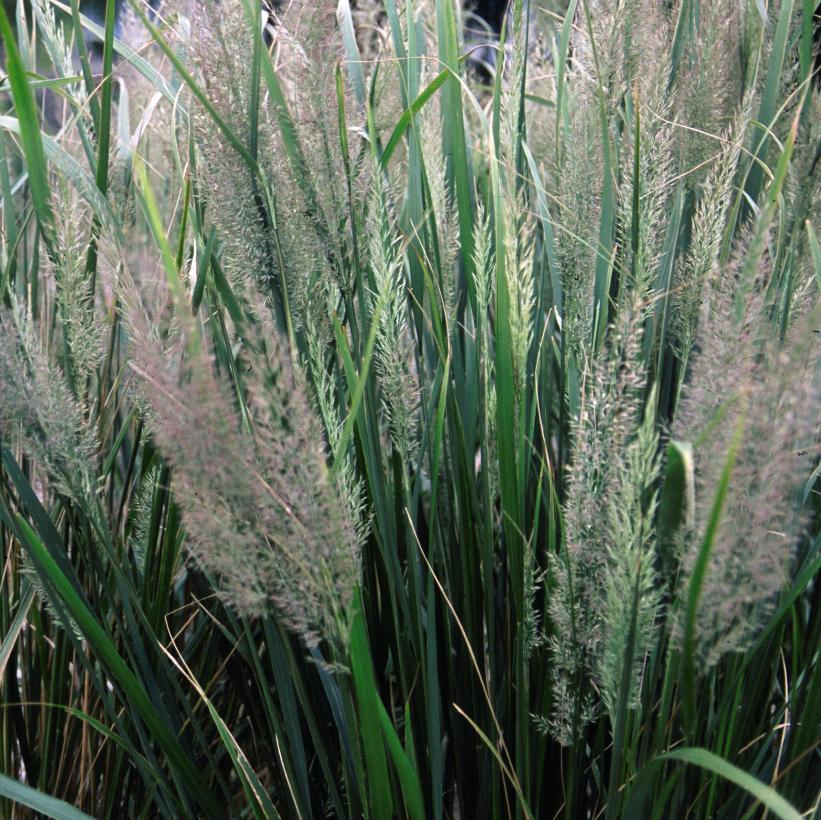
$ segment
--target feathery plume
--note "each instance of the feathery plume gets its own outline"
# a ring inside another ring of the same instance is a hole
[[[34,0],[31,6],[40,36],[39,40],[44,46],[54,70],[59,77],[75,77],[79,73],[75,69],[72,47],[65,37],[65,26],[59,23],[56,18],[54,7],[48,0]],[[81,128],[93,132],[94,124],[88,104],[88,97],[84,83],[76,80],[67,84],[65,89],[67,93],[62,99],[70,101]]]
[[[161,452],[173,467],[173,488],[181,506],[191,554],[202,567],[216,576],[225,601],[249,617],[276,611],[286,624],[310,643],[325,637],[335,648],[344,652],[349,636],[352,597],[357,586],[361,529],[357,529],[328,469],[322,439],[299,371],[293,368],[269,324],[255,330],[242,347],[247,425],[242,425],[223,385],[206,354],[183,356],[187,329],[183,326],[170,347],[155,340],[140,314],[132,313],[132,369],[142,399],[150,410],[149,424]]]
[[[656,283],[665,230],[666,206],[670,197],[673,160],[673,130],[667,123],[670,107],[663,88],[664,77],[659,77],[657,85],[649,86],[641,93],[636,85],[633,102],[637,117],[626,122],[623,141],[625,177],[620,193],[620,246],[623,250],[623,278],[620,284],[619,302],[622,310],[629,310],[638,302],[646,313],[652,309],[653,289]],[[639,146],[637,163],[635,145],[637,136]],[[638,174],[638,191],[634,190]],[[639,132],[636,136],[637,123]]]
[[[595,670],[603,705],[615,721],[626,651],[631,631],[633,639],[632,660],[627,697],[628,708],[638,708],[642,670],[657,634],[656,629],[661,597],[654,564],[655,560],[654,520],[657,504],[657,481],[659,476],[658,433],[655,427],[654,400],[650,400],[645,411],[645,417],[634,437],[622,452],[608,509],[609,537],[606,547],[608,555],[603,580],[604,593],[601,650],[598,656]]]
[[[413,465],[418,443],[418,424],[419,388],[413,365],[413,349],[408,325],[404,260],[399,240],[391,226],[387,196],[383,188],[377,184],[371,203],[372,228],[369,232],[369,258],[374,278],[374,291],[371,302],[372,319],[378,322],[376,344],[376,357],[382,388],[383,403],[389,423],[392,441],[406,466]]]
[[[498,466],[496,450],[496,393],[493,363],[489,341],[491,337],[490,307],[495,298],[495,282],[491,235],[489,220],[484,208],[480,202],[473,230],[473,272],[477,306],[476,326],[482,369],[482,381],[485,431],[482,437],[483,447],[481,455],[484,462],[488,477],[491,503],[494,503],[498,493]]]
[[[765,621],[787,579],[789,566],[806,521],[801,490],[819,453],[819,419],[821,415],[821,380],[817,371],[819,351],[817,336],[801,321],[785,344],[761,333],[768,325],[762,288],[766,271],[748,295],[741,322],[734,319],[733,267],[716,280],[699,327],[698,353],[694,356],[692,380],[686,387],[673,429],[676,438],[695,442],[696,508],[692,530],[683,535],[679,597],[687,595],[692,569],[702,543],[725,458],[738,423],[744,426],[721,519],[702,589],[696,620],[696,653],[703,668],[715,665],[725,652],[744,650]],[[679,639],[683,638],[680,617],[673,626]]]
[[[741,15],[739,6],[730,0],[710,0],[701,6],[700,36],[688,39],[679,64],[679,77],[676,84],[676,119],[693,130],[680,130],[678,150],[682,167],[688,170],[700,168],[705,161],[710,162],[716,152],[714,135],[725,133],[733,117],[733,107],[744,95],[743,78],[736,62],[725,57],[741,48],[745,25],[754,22],[755,15]]]
[[[53,257],[45,256],[47,268],[53,275],[57,288],[57,297],[63,329],[70,354],[72,370],[75,376],[84,379],[92,374],[102,358],[103,349],[101,329],[94,316],[94,295],[91,290],[92,284],[85,270],[85,251],[88,245],[90,232],[89,221],[76,193],[65,185],[60,206],[56,209],[55,224],[55,245]]]
[[[579,371],[583,368],[591,328],[594,276],[596,254],[605,251],[600,248],[596,226],[599,221],[601,186],[603,166],[594,101],[581,87],[578,92],[569,96],[569,114],[571,122],[571,136],[564,146],[564,153],[553,174],[558,206],[554,211],[556,247],[559,268],[562,272],[563,303],[562,330],[569,354],[576,359]]]
[[[647,375],[641,360],[641,311],[638,305],[623,317],[621,327],[609,347],[587,371],[579,414],[573,422],[574,442],[564,507],[565,542],[561,552],[548,561],[553,580],[548,613],[552,629],[548,642],[553,671],[553,709],[547,724],[554,737],[565,746],[575,743],[586,724],[595,717],[596,707],[589,681],[595,680],[606,708],[612,712],[617,700],[633,605],[636,609],[634,664],[631,674],[629,704],[636,706],[640,669],[652,641],[659,602],[653,567],[654,542],[652,534],[658,464],[657,455],[658,436],[654,428],[654,413],[648,407],[642,416],[641,396]]]
[[[535,318],[534,244],[535,229],[531,218],[520,196],[511,195],[506,198],[504,215],[507,225],[504,248],[510,306],[509,318],[513,363],[514,383],[519,401],[523,398],[528,356],[533,339]]]
[[[310,311],[306,317],[307,356],[303,368],[306,375],[305,383],[313,385],[314,402],[322,423],[331,453],[341,460],[335,470],[337,491],[347,510],[349,519],[354,527],[356,542],[360,544],[365,543],[370,531],[370,520],[367,508],[364,483],[356,474],[356,467],[352,451],[338,452],[344,425],[344,419],[335,396],[335,388],[326,364],[326,353],[330,342],[319,331],[320,321],[314,318],[313,311],[320,312],[324,309],[329,316],[333,311],[330,297],[327,293],[328,297],[325,302],[319,301],[316,308],[309,306]]]
[[[678,354],[682,362],[686,363],[695,342],[697,326],[705,285],[713,275],[717,264],[732,193],[732,184],[738,164],[745,131],[749,122],[751,99],[749,95],[742,104],[734,120],[722,139],[722,148],[705,181],[693,220],[692,237],[684,262],[679,269],[680,284],[676,287],[675,308],[673,323]]]
[[[458,217],[452,194],[446,187],[446,164],[442,148],[441,113],[438,106],[432,102],[420,112],[419,121],[420,140],[424,148],[425,171],[430,197],[430,202],[436,234],[436,247],[439,258],[435,260],[439,273],[439,285],[450,330],[455,330],[455,313],[458,301],[457,286],[459,241],[458,228]],[[423,86],[431,80],[425,70],[421,81]]]
[[[202,190],[210,205],[209,216],[217,228],[224,247],[224,267],[235,289],[241,292],[247,291],[249,282],[254,282],[262,294],[269,296],[274,285],[271,247],[272,237],[261,208],[260,194],[251,171],[201,105],[194,103],[191,113],[192,128],[201,155],[197,164]],[[223,4],[212,0],[197,4],[191,23],[191,33],[185,45],[187,58],[200,78],[203,89],[222,119],[235,134],[247,135],[249,102],[254,91],[251,87],[250,63],[244,56],[253,52],[253,33],[245,18],[242,3]]]
[[[29,320],[19,309],[0,313],[0,435],[7,437],[20,436],[24,452],[42,469],[56,491],[88,506],[95,495],[95,478],[94,461],[97,451],[97,441],[80,405],[74,398],[62,373],[50,359]]]

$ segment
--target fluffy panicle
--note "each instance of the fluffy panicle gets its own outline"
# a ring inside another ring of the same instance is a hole
[[[630,88],[642,99],[662,102],[667,88],[669,65],[669,50],[674,37],[674,16],[665,5],[652,0],[624,0],[621,12],[628,21],[623,32],[624,44],[623,69]]]
[[[596,672],[609,687],[612,681],[613,656],[618,654],[627,630],[625,605],[607,591],[628,577],[639,594],[641,640],[646,635],[654,605],[649,596],[652,505],[645,507],[644,493],[655,481],[654,437],[649,428],[641,432],[639,397],[645,380],[639,357],[638,311],[626,319],[621,333],[614,339],[610,348],[588,369],[580,411],[573,423],[574,443],[564,508],[565,543],[561,553],[551,561],[553,588],[548,611],[553,628],[549,641],[553,670],[554,701],[549,726],[557,741],[572,745],[593,715],[592,696],[586,681]],[[626,520],[624,505],[643,510],[638,520]]]
[[[509,7],[506,21],[508,28],[508,40],[504,45],[504,52],[496,59],[504,62],[496,67],[502,69],[502,130],[500,150],[504,162],[512,171],[513,165],[510,150],[520,144],[520,111],[518,103],[522,85],[526,75],[528,52],[528,38],[531,32],[527,24],[527,3],[522,0],[513,0]]]
[[[522,193],[518,191],[515,177],[516,157],[511,149],[521,144],[519,98],[527,62],[527,29],[524,4],[518,0],[512,5],[510,19],[513,35],[510,65],[506,67],[503,87],[500,155],[507,175],[507,188],[504,206],[505,234],[505,266],[510,302],[510,324],[514,369],[514,381],[518,398],[522,395],[528,354],[532,340],[534,323],[535,286],[533,266],[535,229]]]
[[[629,52],[625,38],[626,33],[632,31],[632,19],[628,16],[628,0],[599,0],[592,4],[578,4],[574,34],[573,57],[576,70],[588,80],[591,92],[596,84],[604,95],[604,100],[608,110],[614,111],[629,86],[628,61],[624,60],[625,52]]]
[[[133,337],[131,366],[150,412],[149,422],[158,446],[173,468],[173,489],[181,507],[190,551],[199,564],[216,577],[225,601],[249,617],[276,611],[289,627],[310,642],[324,638],[343,653],[347,644],[352,596],[358,581],[359,534],[328,470],[322,439],[298,372],[293,369],[269,326],[244,344],[242,372],[247,373],[244,424],[205,354],[183,354],[185,335],[180,335],[170,348],[158,342],[136,316],[132,321]]]
[[[69,77],[75,76],[74,71],[72,48],[65,38],[63,27],[57,23],[53,6],[46,0],[34,0],[31,6],[43,43],[54,69],[58,72],[58,76]],[[75,82],[70,87],[74,93],[84,93],[80,88],[80,84]]]
[[[57,491],[90,508],[95,491],[94,459],[97,452],[97,442],[80,405],[73,396],[62,373],[52,361],[38,338],[29,320],[18,310],[0,313],[0,436],[13,438],[19,435],[24,451]]]
[[[435,224],[438,260],[431,260],[439,271],[439,279],[443,302],[451,331],[455,331],[455,313],[457,302],[457,283],[459,242],[458,229],[458,217],[452,195],[446,188],[446,164],[442,149],[441,116],[438,105],[427,105],[420,116],[420,140],[425,149],[425,170]],[[424,71],[422,81],[423,88],[431,80]]]
[[[187,47],[189,56],[213,105],[235,134],[245,137],[249,132],[248,104],[254,94],[261,94],[257,137],[258,163],[265,181],[257,180],[200,105],[193,106],[193,126],[201,155],[198,166],[204,193],[210,204],[208,213],[223,244],[225,266],[235,288],[246,292],[252,284],[267,300],[287,300],[297,326],[301,325],[308,305],[324,278],[332,278],[342,290],[349,289],[345,261],[348,254],[348,183],[337,155],[339,142],[334,64],[338,52],[332,3],[290,2],[275,29],[274,59],[301,151],[298,161],[283,140],[280,107],[269,99],[264,86],[254,89],[247,55],[253,51],[253,35],[241,3],[227,4],[206,0],[196,10]],[[358,181],[359,166],[352,160],[352,182]],[[348,135],[354,151],[354,134]]]
[[[525,204],[520,197],[508,196],[506,203],[506,227],[505,266],[510,304],[509,318],[514,371],[514,384],[519,398],[523,396],[527,361],[534,333],[535,284],[533,262],[535,229]]]
[[[90,234],[90,221],[75,192],[66,189],[56,211],[54,254],[49,264],[55,280],[61,321],[71,358],[71,365],[75,378],[84,379],[91,375],[101,360],[103,348],[101,329],[94,315],[94,299],[91,291],[92,283],[85,270],[85,256]]]
[[[374,102],[373,116],[378,129],[391,129],[398,121],[406,107],[403,91],[404,82],[399,71],[384,71],[385,64],[395,64],[399,58],[396,49],[396,44],[387,20],[383,17],[381,28],[375,32],[372,42],[373,54],[373,61],[363,66],[367,80],[373,91],[370,95]],[[386,172],[398,180],[406,183],[407,159],[407,152],[397,152]],[[406,14],[400,12],[400,29],[404,32],[406,25]],[[407,43],[407,36],[402,36],[402,42]],[[380,5],[384,8],[384,0],[378,0]]]
[[[249,282],[255,282],[262,293],[268,295],[274,286],[273,279],[270,226],[266,224],[260,209],[259,193],[250,170],[204,109],[195,103],[191,112],[192,127],[199,149],[198,171],[203,191],[210,205],[208,213],[217,229],[224,246],[224,265],[234,287],[240,291],[247,290]],[[191,35],[186,45],[188,58],[199,75],[204,91],[224,121],[236,134],[245,135],[248,131],[247,113],[251,93],[250,61],[245,57],[253,51],[253,38],[240,2],[227,4],[206,0],[197,6],[191,25]]]
[[[157,491],[161,473],[159,465],[154,464],[148,470],[143,477],[131,507],[133,518],[133,528],[129,542],[130,547],[133,554],[138,572],[142,575],[145,571],[147,552],[149,542],[151,521],[154,509],[154,496]]]
[[[479,314],[477,318],[477,325],[487,319],[489,309],[495,297],[495,280],[491,229],[488,214],[480,201],[477,205],[477,214],[473,230],[473,240],[474,248],[473,252],[474,284]]]
[[[53,5],[47,0],[36,0],[31,4],[41,41],[45,48],[57,77],[77,77],[72,48],[65,36],[65,26],[57,21]],[[63,99],[71,100],[82,128],[92,131],[94,125],[88,104],[88,98],[84,83],[76,81],[67,84],[65,88],[66,95]]]
[[[336,3],[331,0],[293,0],[285,4],[277,22],[274,47],[278,56],[277,69],[284,79],[290,95],[289,102],[296,121],[312,125],[315,138],[322,139],[335,130],[334,120],[337,114],[337,105],[335,83],[335,66],[343,54],[337,32]],[[304,117],[311,117],[311,122],[307,123]],[[326,145],[321,150],[326,151],[331,147]]]
[[[821,141],[821,94],[815,93],[805,101],[807,118],[800,123],[791,169],[785,181],[786,224],[790,226],[788,230],[800,232],[799,250],[785,269],[790,270],[792,292],[781,309],[788,311],[784,324],[799,320],[813,309],[818,292],[819,283],[816,274],[816,264],[809,246],[809,230],[807,225],[813,226],[817,238],[821,224],[821,155],[816,150]]]
[[[650,402],[635,437],[619,454],[620,462],[607,511],[609,539],[606,545],[608,556],[604,577],[604,601],[601,651],[597,659],[596,676],[604,707],[614,719],[621,688],[626,649],[632,633],[633,653],[627,697],[628,708],[638,708],[642,668],[655,640],[660,597],[654,565],[655,555],[654,520],[657,503],[656,485],[659,474],[658,441],[653,403]]]
[[[283,166],[286,149],[278,126],[269,126],[268,162],[278,195],[289,194],[292,203],[282,211],[289,222],[295,221],[301,236],[309,236],[314,244],[319,241],[328,271],[343,289],[348,288],[342,261],[347,247],[347,215],[350,209],[349,184],[355,188],[363,183],[363,172],[368,169],[356,158],[363,141],[359,131],[343,123],[349,148],[350,178],[346,177],[344,164],[340,161],[339,106],[336,84],[336,66],[344,56],[336,20],[337,3],[330,0],[294,0],[285,4],[274,33],[277,74],[284,88],[289,112],[296,126],[304,159],[303,171],[314,187],[310,200],[288,175]],[[345,111],[352,119],[358,115],[358,105],[347,87],[343,87]],[[299,214],[304,215],[304,224],[299,223]]]
[[[694,216],[691,241],[684,261],[678,271],[678,285],[675,289],[674,329],[679,356],[683,362],[687,362],[695,340],[696,329],[705,285],[713,275],[717,264],[731,197],[733,192],[732,185],[739,159],[744,135],[749,121],[751,100],[749,96],[736,115],[735,120],[722,139],[719,153],[706,178]]]
[[[357,476],[353,455],[350,449],[344,453],[338,452],[344,425],[344,419],[336,398],[335,386],[329,374],[326,359],[328,343],[318,331],[319,322],[309,313],[306,319],[307,360],[304,364],[305,373],[310,377],[306,381],[313,385],[314,401],[332,454],[341,461],[335,471],[337,489],[355,529],[357,543],[364,543],[370,531],[370,520],[367,508],[364,483]],[[316,309],[332,314],[333,306],[329,300],[317,304]]]
[[[692,130],[678,130],[679,150],[682,168],[696,172],[695,180],[699,178],[698,170],[705,162],[711,165],[717,152],[715,136],[724,133],[733,114],[733,107],[742,96],[741,76],[737,69],[738,61],[728,58],[737,53],[742,35],[743,17],[752,20],[757,15],[741,15],[739,5],[729,0],[711,0],[701,6],[700,36],[689,40],[679,65],[679,79],[677,83],[677,120]]]
[[[337,486],[327,466],[322,434],[306,397],[306,387],[300,371],[291,368],[268,328],[264,366],[252,383],[248,396],[256,443],[257,474],[266,503],[259,509],[265,541],[276,556],[278,578],[272,580],[274,600],[292,626],[310,638],[315,631],[344,647],[347,643],[353,593],[359,581],[361,538],[365,531],[358,508],[351,509],[356,499],[342,504]]]
[[[818,420],[821,416],[821,383],[817,369],[819,350],[817,335],[805,321],[798,324],[786,344],[761,336],[761,327],[766,327],[765,304],[759,285],[748,295],[741,321],[734,318],[731,268],[717,283],[699,327],[698,353],[694,355],[692,378],[684,394],[673,431],[682,440],[695,441],[696,504],[693,529],[684,536],[679,596],[686,599],[692,568],[699,553],[733,435],[742,426],[728,492],[701,593],[696,622],[696,650],[702,666],[713,666],[725,652],[743,650],[761,627],[786,582],[789,566],[805,524],[803,489],[818,455]],[[682,638],[682,623],[676,623],[677,637]]]
[[[558,261],[562,276],[564,299],[563,333],[566,337],[568,350],[578,361],[579,370],[583,368],[591,322],[591,312],[596,250],[599,242],[596,229],[599,219],[601,184],[603,169],[593,101],[581,93],[574,96],[571,112],[571,136],[565,145],[565,152],[554,174],[558,196],[557,207],[554,212]]]
[[[744,260],[744,249],[735,254],[733,264],[708,280],[696,323],[698,349],[692,360],[692,377],[685,389],[672,432],[678,439],[691,440],[709,427],[716,413],[730,397],[737,397],[743,392],[748,376],[755,368],[756,330],[762,320],[763,300],[759,294],[753,294],[748,298],[741,322],[734,322],[731,314],[737,270]]]
[[[577,69],[599,86],[609,110],[615,110],[630,87],[640,89],[643,94],[649,87],[657,84],[667,69],[665,54],[672,39],[671,22],[662,5],[650,0],[598,0],[578,6],[574,34],[573,58]]]
[[[400,241],[391,225],[387,194],[381,186],[376,186],[371,205],[372,228],[369,232],[369,258],[375,285],[371,307],[373,319],[378,322],[376,345],[378,371],[382,385],[382,398],[389,424],[392,442],[406,465],[413,465],[418,443],[419,388],[413,360],[413,346],[408,325],[405,266]]]
[[[662,89],[657,85],[646,88],[643,96],[637,92],[633,102],[639,119],[638,160],[636,164],[636,119],[626,122],[623,167],[632,171],[626,174],[620,198],[620,220],[621,245],[624,249],[624,273],[620,293],[620,302],[624,310],[629,310],[638,302],[646,312],[651,306],[654,287],[656,283],[667,217],[666,208],[670,197],[673,162],[673,135],[671,127],[664,121],[668,119],[669,106]],[[636,171],[638,176],[638,191],[634,190]]]
[[[495,280],[492,251],[492,238],[488,217],[480,203],[473,231],[474,246],[473,271],[478,314],[476,318],[477,339],[481,351],[483,400],[484,408],[485,433],[482,438],[483,446],[481,457],[485,464],[490,485],[490,499],[495,501],[498,490],[498,467],[496,453],[496,395],[493,362],[493,357],[490,353],[489,340],[491,336],[490,325],[490,307],[495,297]]]
[[[551,592],[549,615],[553,633],[548,640],[548,649],[551,661],[552,704],[550,716],[537,716],[537,723],[552,735],[556,741],[565,746],[573,746],[579,738],[584,727],[592,721],[596,714],[596,706],[591,693],[583,687],[584,679],[591,662],[583,640],[592,637],[591,624],[584,611],[584,606],[575,588],[579,563],[566,553],[552,562],[553,588]]]

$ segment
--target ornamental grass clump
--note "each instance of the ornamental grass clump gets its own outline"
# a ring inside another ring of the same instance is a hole
[[[563,0],[542,5],[512,0],[502,30],[475,49],[464,29],[482,5],[447,0],[131,2],[122,20],[113,1],[99,26],[76,5],[39,0],[0,20],[5,66],[0,124],[0,817],[301,818],[706,818],[801,817],[818,812],[821,630],[821,429],[821,102],[814,3],[785,0]]]

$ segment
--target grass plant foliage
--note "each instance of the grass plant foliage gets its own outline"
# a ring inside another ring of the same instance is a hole
[[[814,73],[815,0],[570,0],[570,4],[512,2],[491,80],[470,68],[461,8],[450,0],[366,3],[291,0],[276,15],[257,0],[168,0],[154,16],[135,0],[115,38],[115,3],[101,28],[83,16],[77,1],[35,0],[0,20],[5,56],[0,141],[0,817],[111,818],[723,818],[814,816],[821,791],[821,557],[819,431],[821,412],[821,94]],[[103,41],[102,65],[89,63],[83,30]]]

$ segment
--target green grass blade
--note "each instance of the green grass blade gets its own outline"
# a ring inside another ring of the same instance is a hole
[[[421,788],[418,776],[406,752],[403,748],[385,708],[381,700],[377,700],[378,717],[384,740],[400,781],[403,796],[408,816],[413,820],[424,820],[425,814]]]
[[[741,787],[781,820],[800,820],[801,814],[772,788],[726,760],[703,748],[680,748],[663,755],[661,759],[682,761],[705,769]]]
[[[362,65],[362,60],[356,39],[351,12],[349,0],[339,0],[337,7],[337,19],[341,30],[346,56],[346,67],[350,77],[357,103],[364,108],[366,97],[365,80]]]
[[[446,68],[435,77],[400,116],[380,157],[380,165],[386,169],[403,136],[411,124],[415,115],[419,113],[426,103],[446,81],[451,74],[450,70]]]
[[[664,482],[658,512],[660,536],[663,543],[672,537],[675,532],[684,524],[691,524],[695,506],[694,470],[692,448],[688,443],[673,441],[668,446],[666,456],[667,463]]]
[[[0,773],[0,795],[20,805],[25,806],[40,814],[55,820],[91,820],[90,816],[63,801],[50,796],[27,785]]]
[[[201,686],[188,669],[184,668],[179,661],[166,651],[170,660],[188,680],[194,688],[199,698],[204,702],[230,757],[236,773],[249,800],[254,815],[262,820],[279,820],[280,816],[273,804],[265,788],[260,781],[235,738],[207,695]]]
[[[361,370],[356,379],[351,397],[350,406],[343,428],[334,457],[334,470],[342,463],[353,432],[354,427],[364,396],[370,367],[373,360],[377,337],[379,318],[384,308],[384,300],[379,299],[372,317],[368,336],[365,347]],[[338,346],[343,352],[348,350],[348,345],[343,330],[335,317],[334,322],[334,328]]]
[[[670,68],[668,76],[668,87],[672,87],[675,81],[688,37],[693,36],[692,25],[692,4],[698,0],[682,0],[679,7],[673,38],[670,59]]]
[[[621,677],[619,685],[619,693],[613,732],[613,750],[607,794],[607,820],[618,820],[623,797],[619,786],[621,779],[625,747],[631,679],[634,662],[637,623],[641,592],[641,571],[636,571],[636,580],[633,591],[628,632],[624,646]]]
[[[105,196],[108,186],[111,122],[111,114],[113,95],[113,76],[112,78],[114,29],[116,18],[116,4],[114,0],[106,0],[105,23],[103,46],[103,55],[102,78],[100,85],[100,114],[97,122],[98,150],[95,179],[98,190]]]
[[[18,516],[17,523],[26,547],[33,559],[44,582],[49,584],[72,617],[83,635],[112,676],[121,687],[124,695],[141,716],[149,730],[189,787],[191,794],[210,817],[220,817],[219,804],[202,781],[199,773],[162,717],[151,702],[143,685],[120,655],[106,632],[77,593],[74,587],[23,518]]]
[[[0,681],[4,676],[6,667],[15,645],[25,623],[31,605],[35,596],[34,589],[29,582],[25,582],[15,616],[5,636],[0,644]]]
[[[379,695],[377,690],[362,612],[358,610],[354,617],[351,633],[350,653],[351,657],[351,670],[356,694],[365,760],[368,793],[370,797],[369,816],[376,820],[393,816],[393,809],[390,784],[379,716]]]
[[[14,100],[19,126],[19,134],[26,162],[29,181],[29,188],[40,228],[47,243],[51,243],[54,223],[48,173],[40,128],[35,105],[28,78],[19,53],[14,33],[8,20],[4,7],[0,7],[0,32],[6,48],[6,69]]]
[[[764,172],[760,163],[765,161],[769,137],[766,129],[773,128],[775,115],[782,101],[780,96],[782,84],[785,58],[788,45],[788,36],[793,14],[794,0],[785,0],[781,4],[770,56],[770,61],[758,111],[757,119],[758,125],[754,131],[753,140],[753,154],[752,163],[744,190],[749,202],[757,203],[764,183]]]
[[[439,62],[450,70],[451,76],[443,93],[442,110],[444,153],[448,160],[449,183],[456,202],[459,221],[459,237],[463,263],[469,288],[472,288],[473,243],[473,225],[474,221],[472,172],[465,126],[462,97],[462,88],[459,75],[458,35],[453,0],[436,0],[436,16],[439,41]]]
[[[566,82],[570,40],[578,0],[571,0],[564,17],[559,42],[559,47],[556,57],[557,74],[556,79],[556,161],[558,166],[562,160],[563,147],[570,139],[570,125],[567,104],[567,95]]]

